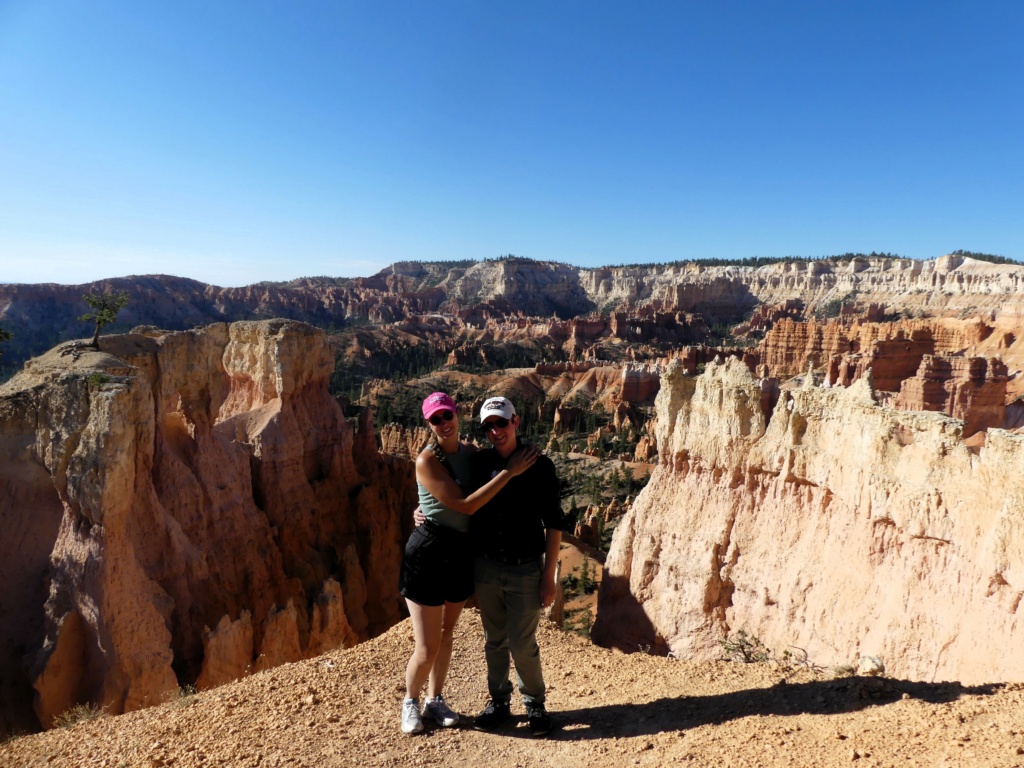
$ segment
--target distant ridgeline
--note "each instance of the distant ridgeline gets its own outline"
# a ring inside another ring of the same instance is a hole
[[[477,326],[491,318],[528,316],[567,319],[641,310],[699,313],[710,326],[727,327],[748,317],[758,304],[800,300],[812,311],[818,303],[833,301],[856,291],[859,298],[896,306],[908,291],[932,291],[940,282],[963,294],[984,294],[983,282],[1003,279],[994,292],[1012,295],[1018,293],[1016,279],[989,275],[945,278],[965,260],[1015,267],[1019,262],[1000,256],[957,249],[945,260],[918,261],[883,252],[853,253],[822,257],[755,257],[738,260],[691,259],[655,264],[624,264],[590,269],[509,254],[492,259],[396,263],[372,276],[356,278],[304,277],[285,282],[267,282],[227,289],[184,278],[156,275],[115,278],[82,285],[34,284],[0,284],[0,330],[14,335],[0,343],[0,378],[6,379],[28,359],[66,340],[87,337],[91,327],[79,319],[87,310],[82,296],[93,292],[126,291],[131,299],[106,332],[123,332],[135,326],[148,325],[167,330],[182,330],[217,322],[279,318],[301,320],[332,332],[367,325],[382,326],[429,314],[456,317]],[[957,311],[974,311],[972,304],[960,302]],[[887,279],[870,282],[880,272],[889,272]]]
[[[761,267],[770,265],[790,263],[825,262],[836,264],[850,261],[854,259],[902,259],[914,261],[922,261],[891,253],[873,251],[869,254],[848,252],[843,254],[811,257],[799,256],[773,257],[750,257],[738,259],[707,258],[678,260],[660,263],[664,266],[680,266],[694,265],[706,267],[723,266]],[[1024,262],[1002,256],[975,252],[958,249],[949,254],[997,264],[1020,264]],[[636,268],[653,265],[649,263],[633,263],[627,264],[608,265],[611,268]]]

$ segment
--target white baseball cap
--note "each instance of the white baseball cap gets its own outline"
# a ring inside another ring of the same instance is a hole
[[[505,419],[511,420],[516,414],[515,408],[509,400],[503,397],[493,397],[486,400],[480,410],[479,418],[481,423],[491,416],[498,416]]]

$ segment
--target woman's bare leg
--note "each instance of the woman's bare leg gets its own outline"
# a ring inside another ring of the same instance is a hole
[[[418,699],[424,684],[430,676],[442,643],[442,619],[444,610],[444,606],[423,606],[406,599],[414,631],[415,645],[413,653],[408,662],[406,674],[406,698]]]
[[[443,610],[443,616],[440,629],[439,645],[434,662],[430,669],[428,685],[428,696],[432,698],[442,693],[447,674],[449,669],[453,648],[453,633],[460,614],[465,604],[465,601],[457,603],[445,603]]]

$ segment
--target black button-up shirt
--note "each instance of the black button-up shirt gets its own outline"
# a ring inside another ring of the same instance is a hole
[[[521,474],[510,479],[498,493],[472,516],[470,529],[476,553],[500,563],[519,561],[542,557],[546,549],[546,529],[565,530],[560,500],[560,485],[553,462],[542,454],[531,467]],[[481,487],[508,464],[493,447],[475,453],[470,461],[474,488]]]

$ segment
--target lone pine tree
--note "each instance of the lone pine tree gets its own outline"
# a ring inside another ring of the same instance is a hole
[[[95,331],[91,344],[98,349],[98,342],[102,327],[114,322],[119,311],[129,304],[129,294],[125,291],[117,291],[113,292],[109,291],[101,294],[94,293],[83,296],[84,301],[94,310],[80,317],[81,322],[95,322]]]

